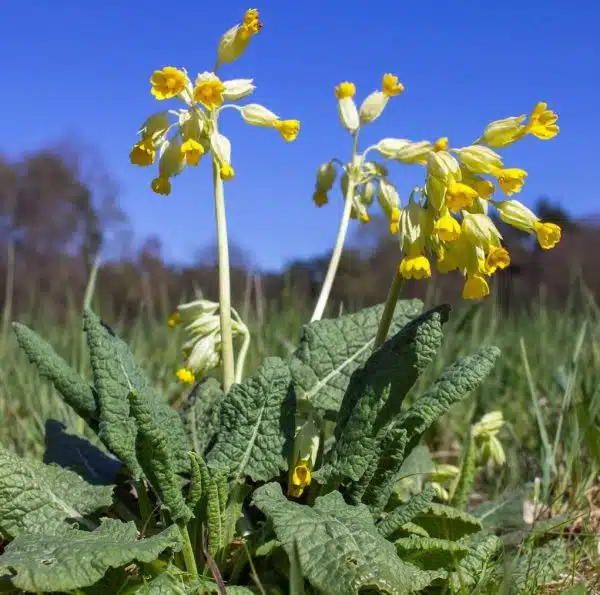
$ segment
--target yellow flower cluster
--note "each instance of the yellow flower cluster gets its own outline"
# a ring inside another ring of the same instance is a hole
[[[502,236],[488,214],[491,205],[496,209],[501,220],[519,229],[536,236],[541,248],[552,249],[561,239],[561,230],[558,225],[542,221],[522,203],[510,197],[521,191],[527,176],[526,170],[505,166],[501,156],[494,149],[503,148],[529,135],[546,140],[558,135],[557,115],[540,101],[528,116],[522,115],[492,122],[485,129],[481,137],[471,145],[452,149],[446,136],[434,141],[413,141],[401,138],[385,138],[353,158],[353,162],[345,166],[341,184],[345,197],[348,175],[354,182],[352,201],[352,216],[364,222],[369,221],[368,207],[377,199],[388,219],[391,233],[398,234],[403,255],[398,271],[407,279],[429,278],[432,273],[431,260],[435,259],[438,271],[442,273],[458,270],[465,276],[465,282],[462,294],[465,299],[479,299],[489,294],[488,277],[510,265],[510,255],[502,243]],[[340,118],[343,124],[355,137],[361,125],[372,121],[379,116],[389,97],[399,94],[404,88],[393,75],[387,74],[383,80],[382,89],[368,97],[358,110],[354,104],[355,86],[350,82],[342,82],[335,90]],[[366,160],[367,152],[376,150],[384,159],[404,164],[425,166],[425,185],[412,191],[407,205],[402,209],[398,191],[389,180],[386,165]],[[335,159],[319,168],[313,200],[318,207],[324,205],[336,176]],[[501,200],[493,198],[497,188],[508,198]]]
[[[168,195],[171,191],[171,179],[181,173],[186,165],[193,167],[198,165],[203,155],[209,152],[222,180],[230,180],[235,175],[231,163],[231,143],[218,129],[218,116],[224,108],[234,108],[248,124],[276,129],[286,141],[293,141],[299,133],[299,121],[283,119],[258,103],[241,106],[225,102],[239,100],[250,95],[255,89],[252,79],[221,80],[216,73],[219,65],[236,60],[245,50],[250,40],[262,27],[257,9],[249,9],[240,23],[225,33],[219,42],[216,65],[213,71],[198,74],[193,85],[186,70],[168,66],[154,72],[150,79],[152,95],[160,101],[176,98],[185,104],[183,108],[158,112],[149,117],[139,131],[140,139],[133,147],[130,153],[130,162],[143,168],[154,164],[158,154],[158,176],[151,181],[151,188],[158,194]]]

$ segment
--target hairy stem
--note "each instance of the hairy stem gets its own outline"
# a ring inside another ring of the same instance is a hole
[[[311,323],[321,319],[325,310],[337,271],[349,225],[353,197],[355,188],[354,175],[348,175],[348,183],[343,212],[333,252],[331,257],[326,275],[318,300],[311,318]],[[354,164],[354,158],[357,151],[358,131],[353,134],[353,146],[351,164]]]
[[[223,377],[223,387],[226,394],[230,389],[235,377],[235,372],[231,318],[231,299],[229,253],[228,245],[223,183],[220,177],[218,164],[213,159],[213,177],[218,248],[220,324],[222,343]]]
[[[251,337],[250,332],[247,332],[244,336],[242,345],[239,351],[237,361],[235,375],[235,382],[240,384],[243,380],[244,376],[244,372],[245,362],[248,351],[250,345]]]
[[[373,348],[374,350],[381,346],[386,340],[393,317],[398,298],[402,288],[404,280],[398,269],[397,269],[388,293],[384,308],[380,321]]]

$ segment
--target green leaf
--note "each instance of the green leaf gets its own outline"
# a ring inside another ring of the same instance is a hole
[[[453,540],[457,540],[464,536],[480,531],[482,528],[480,521],[476,518],[469,514],[447,505],[436,503],[431,503],[412,519],[413,522],[426,530],[431,537]]]
[[[216,442],[207,457],[207,464],[225,470],[236,481],[241,481],[246,476],[250,476],[253,481],[268,481],[287,469],[287,449],[293,439],[295,428],[294,424],[295,406],[294,396],[290,386],[290,374],[288,366],[280,358],[268,357],[254,375],[248,378],[241,384],[235,384],[221,403],[220,427]]]
[[[525,551],[518,559],[516,563],[510,566],[506,575],[515,592],[522,593],[534,593],[540,587],[558,578],[569,566],[569,560],[565,540],[557,538],[540,547],[536,547],[529,551]]]
[[[487,535],[483,533],[479,533],[462,539],[461,542],[469,546],[469,553],[460,563],[458,567],[450,576],[450,582],[456,592],[459,592],[468,586],[476,585],[483,578],[486,568],[490,567],[492,559],[501,548],[502,544],[501,540],[494,535]]]
[[[470,552],[469,547],[460,543],[448,540],[436,538],[410,536],[412,537],[402,538],[395,541],[396,548],[399,556],[403,559],[415,565],[424,570],[448,570],[457,567],[461,560],[465,558]]]
[[[0,530],[4,536],[10,538],[26,533],[41,533],[52,534],[66,531],[75,522],[92,529],[95,525],[85,518],[89,514],[112,505],[112,486],[94,486],[87,483],[76,473],[54,465],[46,465],[36,460],[20,458],[12,455],[0,448]]]
[[[189,471],[189,458],[186,453],[190,448],[182,422],[177,412],[170,408],[157,393],[145,373],[136,362],[127,345],[89,309],[84,314],[84,327],[86,331],[95,386],[97,390],[100,411],[99,434],[106,446],[126,464],[133,473],[137,475],[139,468],[135,453],[135,441],[136,427],[129,414],[128,392],[134,391],[147,401],[160,425],[166,430],[176,472],[180,473]]]
[[[447,368],[440,378],[405,412],[401,414],[395,425],[395,439],[390,439],[382,454],[377,470],[363,500],[375,511],[382,510],[387,503],[395,485],[401,477],[401,469],[404,459],[414,448],[430,425],[454,404],[467,396],[473,389],[477,387],[490,372],[500,352],[496,347],[485,347],[475,354],[461,358]]]
[[[45,432],[45,441],[44,464],[55,464],[74,471],[89,483],[95,485],[107,485],[116,483],[119,471],[123,466],[122,462],[109,456],[86,439],[81,436],[67,433],[64,424],[56,420],[50,419],[46,421]]]
[[[523,518],[523,506],[524,502],[527,497],[529,489],[527,486],[506,491],[497,498],[491,501],[485,502],[470,510],[471,514],[479,519],[485,529],[494,530],[516,530],[525,528],[525,522]]]
[[[40,375],[50,380],[56,389],[63,397],[66,403],[95,430],[98,426],[99,416],[97,397],[94,390],[62,357],[57,354],[50,344],[25,325],[15,322],[12,325],[20,347],[26,354],[30,362],[35,365]]]
[[[219,422],[220,404],[224,397],[224,393],[219,382],[215,378],[207,377],[195,385],[186,400],[181,415],[187,436],[194,449],[199,455],[203,456],[208,447],[213,441],[219,429]]]
[[[357,482],[367,470],[371,454],[375,451],[378,432],[390,424],[399,412],[405,395],[434,356],[442,340],[442,322],[447,318],[448,306],[425,313],[408,324],[372,354],[362,368],[357,369],[352,376],[341,405],[335,431],[336,440],[326,465],[313,475],[317,480],[338,482],[348,478]]]
[[[131,412],[137,425],[136,448],[137,460],[152,487],[174,520],[182,520],[187,522],[193,514],[186,504],[183,496],[180,478],[175,472],[176,467],[173,453],[168,442],[168,434],[169,428],[161,425],[149,403],[135,392],[129,394],[131,405]]]
[[[462,509],[466,509],[469,501],[469,497],[473,488],[477,472],[475,440],[469,431],[463,446],[463,452],[458,479],[457,480],[455,489],[450,502],[452,506]]]
[[[294,546],[304,576],[316,589],[329,595],[349,595],[364,592],[368,589],[390,594],[401,594],[414,592],[425,587],[442,574],[434,572],[424,572],[412,565],[401,560],[397,556],[394,545],[384,539],[376,529],[367,507],[363,505],[352,506],[347,504],[340,493],[335,491],[316,499],[314,507],[304,506],[286,499],[279,484],[271,483],[258,488],[254,494],[254,504],[272,521],[275,532],[289,557],[294,555]]]
[[[404,525],[411,521],[431,503],[435,495],[435,491],[431,486],[427,486],[424,491],[419,494],[412,496],[408,502],[397,507],[386,516],[377,526],[378,530],[384,537],[389,538]]]
[[[373,344],[383,309],[383,304],[364,309],[357,313],[314,322],[304,326],[298,348],[291,357],[289,362],[297,398],[310,400],[316,408],[338,411],[351,376],[356,369],[363,365],[371,354]],[[404,300],[397,303],[390,333],[394,334],[420,313],[423,305],[420,300]]]
[[[31,592],[63,592],[92,585],[102,578],[108,568],[116,568],[136,561],[149,563],[156,559],[167,548],[177,549],[179,545],[180,535],[177,526],[172,526],[159,534],[142,540],[137,540],[137,531],[134,522],[126,523],[111,519],[104,519],[102,525],[92,533],[74,529],[60,535],[21,535],[8,545],[4,553],[0,558],[0,570],[5,573],[15,573],[11,580],[15,587]]]

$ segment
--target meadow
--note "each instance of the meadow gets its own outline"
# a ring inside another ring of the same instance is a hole
[[[486,464],[478,468],[476,482],[469,498],[469,510],[483,513],[485,527],[501,537],[504,551],[493,561],[510,580],[485,582],[494,574],[490,568],[475,587],[459,592],[594,593],[600,589],[600,380],[600,310],[590,294],[574,286],[572,299],[562,311],[545,306],[543,293],[530,307],[506,313],[493,299],[473,305],[456,303],[441,349],[409,395],[419,395],[449,363],[483,345],[496,344],[503,354],[484,383],[464,401],[456,405],[430,428],[424,439],[426,455],[412,472],[427,479],[432,461],[460,465],[461,450],[470,425],[488,411],[501,410],[506,422],[499,435],[506,455],[505,465]],[[47,448],[46,421],[60,421],[70,434],[81,435],[99,445],[98,439],[63,400],[50,383],[35,374],[5,318],[0,339],[2,362],[0,381],[0,413],[3,427],[2,446],[20,456],[42,459]],[[135,320],[124,323],[117,305],[88,296],[94,308],[124,338],[157,387],[177,410],[182,408],[189,390],[175,379],[174,372],[181,363],[182,330],[167,326],[168,311],[150,314],[142,307]],[[310,312],[254,299],[245,313],[252,336],[247,372],[253,373],[266,354],[287,357],[297,343]],[[74,308],[60,325],[38,313],[19,319],[47,339],[86,379],[91,377],[79,310]],[[566,546],[564,551],[552,552],[558,541]]]

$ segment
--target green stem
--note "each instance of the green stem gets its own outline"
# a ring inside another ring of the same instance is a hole
[[[235,378],[235,383],[240,383],[243,381],[244,371],[245,362],[250,344],[251,338],[249,330],[244,336],[242,345],[239,351],[236,365]]]
[[[325,310],[337,271],[349,225],[352,204],[355,186],[354,175],[348,175],[348,185],[345,199],[344,208],[333,252],[331,257],[326,275],[318,300],[311,318],[311,322],[317,321],[321,319]],[[353,166],[355,156],[357,151],[358,131],[353,134],[353,148],[351,162]]]
[[[144,528],[145,528],[151,523],[152,519],[152,507],[145,484],[143,479],[141,479],[137,482],[136,489],[138,497],[138,501],[142,523]]]
[[[177,522],[178,526],[180,530],[183,540],[182,552],[186,569],[189,574],[194,578],[198,578],[198,571],[190,538],[187,527],[184,522]]]
[[[397,269],[388,294],[377,332],[373,348],[374,350],[381,346],[386,340],[393,317],[395,309],[403,284],[404,280],[398,269]]]
[[[223,182],[220,177],[218,164],[213,159],[213,177],[218,249],[220,322],[222,345],[223,375],[223,387],[226,394],[230,389],[235,377],[235,372],[231,318],[231,299],[229,253],[227,235]]]

